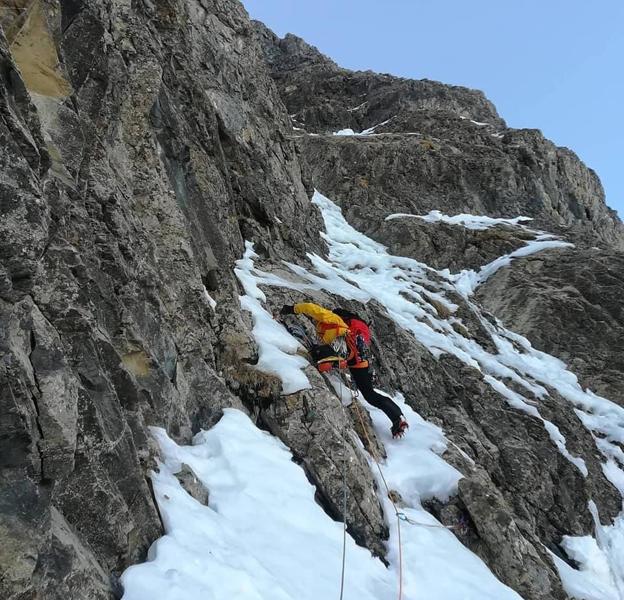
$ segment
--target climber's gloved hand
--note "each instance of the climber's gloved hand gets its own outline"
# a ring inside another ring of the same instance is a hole
[[[292,305],[283,305],[281,309],[280,310],[280,315],[288,315],[295,314],[294,311],[294,306]]]

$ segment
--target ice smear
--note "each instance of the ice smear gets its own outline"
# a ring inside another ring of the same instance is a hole
[[[152,477],[154,491],[167,534],[152,545],[146,563],[129,568],[122,576],[125,600],[316,600],[339,596],[343,524],[330,519],[314,500],[315,488],[309,483],[303,470],[293,462],[291,453],[279,440],[257,429],[246,415],[234,409],[226,409],[220,422],[210,430],[197,434],[193,446],[177,446],[161,428],[152,430],[160,446],[163,463]],[[434,527],[402,525],[403,575],[403,600],[520,600],[518,595],[498,581],[483,563],[422,508],[406,509],[407,517]],[[394,600],[398,594],[397,543],[394,533],[388,543],[390,566],[387,570],[381,562],[347,536],[344,600]],[[400,484],[389,465],[394,461],[406,464],[410,456],[427,461],[430,446],[440,451],[444,445],[440,431],[411,415],[416,433],[424,436],[420,442],[415,434],[411,449],[395,443],[389,450],[388,471],[394,485]],[[418,481],[407,481],[416,495],[431,487],[437,472],[446,483],[442,493],[447,494],[459,476],[436,455],[428,464],[435,471]],[[184,462],[210,491],[209,507],[199,504],[185,492],[174,475]]]
[[[246,248],[243,258],[238,261],[235,272],[244,289],[246,294],[240,297],[241,308],[251,313],[253,321],[252,333],[257,344],[259,353],[259,358],[255,368],[263,372],[275,375],[282,381],[282,394],[291,394],[304,389],[309,389],[311,385],[303,370],[309,363],[305,358],[296,354],[301,345],[281,324],[274,320],[271,314],[262,306],[262,302],[266,300],[264,293],[258,288],[257,279],[253,273],[253,259],[258,257],[253,250],[253,245],[246,241]]]
[[[453,281],[458,291],[465,297],[472,295],[476,289],[500,269],[510,264],[515,259],[527,256],[550,249],[575,247],[573,244],[559,240],[556,236],[545,232],[528,228],[522,223],[533,220],[531,218],[522,216],[508,219],[464,214],[449,216],[437,210],[433,210],[426,215],[416,215],[405,213],[397,213],[389,215],[384,219],[388,221],[403,218],[417,218],[431,223],[442,222],[463,227],[473,230],[483,230],[502,225],[516,227],[534,235],[535,239],[527,241],[524,246],[485,265],[477,271],[470,269],[466,269],[456,274],[446,273],[450,280]]]
[[[430,223],[443,222],[453,225],[460,225],[468,229],[477,230],[483,230],[502,225],[516,226],[524,222],[532,221],[532,218],[521,216],[509,219],[501,218],[496,218],[467,214],[460,214],[452,216],[447,215],[438,210],[432,210],[426,215],[417,215],[406,213],[397,213],[386,216],[385,221],[395,220],[401,218],[415,218],[423,220]]]
[[[484,266],[479,271],[469,270],[462,270],[460,273],[451,275],[450,278],[455,284],[459,292],[466,297],[474,294],[476,288],[485,282],[495,273],[502,268],[509,265],[514,259],[531,255],[548,249],[567,248],[575,247],[570,243],[558,240],[533,240],[526,242],[526,245],[508,254],[498,258]]]
[[[217,310],[216,309],[217,303],[214,299],[209,293],[206,287],[202,285],[202,289],[204,296],[205,300],[206,300],[213,311]]]

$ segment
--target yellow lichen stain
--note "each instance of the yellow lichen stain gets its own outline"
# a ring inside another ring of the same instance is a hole
[[[29,91],[48,97],[61,98],[69,96],[72,92],[71,87],[63,75],[60,67],[58,55],[54,41],[48,26],[41,0],[34,0],[17,12],[10,40],[10,49],[13,57],[20,71],[25,84]],[[4,0],[0,4],[6,4]]]
[[[242,130],[242,137],[245,143],[250,144],[253,139],[253,133],[250,127],[244,127]]]
[[[466,327],[462,324],[458,322],[453,322],[451,325],[455,331],[464,337],[469,339],[473,339],[473,337],[474,337]]]
[[[291,413],[300,408],[301,402],[298,397],[294,395],[285,396],[284,400],[288,410]]]
[[[133,351],[135,352],[130,352],[122,356],[122,362],[126,370],[138,377],[145,377],[149,375],[151,366],[151,362],[145,351]]]
[[[434,307],[439,317],[444,319],[448,319],[452,315],[452,311],[445,305],[441,302],[437,300],[432,298],[428,298],[428,302]]]

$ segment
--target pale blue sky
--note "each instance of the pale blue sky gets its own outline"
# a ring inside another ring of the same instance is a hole
[[[608,204],[624,215],[624,0],[243,0],[252,17],[262,20],[281,37],[288,32],[301,36],[345,68],[366,69],[413,78],[427,78],[484,90],[509,126],[539,128],[556,143],[573,149],[587,165],[596,170],[604,185]]]

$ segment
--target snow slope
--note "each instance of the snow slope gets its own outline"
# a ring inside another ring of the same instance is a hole
[[[124,574],[125,600],[193,598],[323,598],[336,596],[342,530],[313,503],[313,490],[282,444],[259,431],[240,413],[230,410],[214,429],[199,435],[191,448],[176,447],[161,430],[156,432],[165,463],[152,479],[168,534],[154,545],[148,563],[134,567]],[[260,349],[259,368],[281,376],[285,394],[310,385],[302,370],[308,363],[296,355],[297,344],[263,307],[266,297],[260,286],[280,286],[300,290],[322,290],[363,302],[375,298],[398,325],[413,334],[435,357],[447,352],[484,373],[484,380],[514,408],[540,420],[559,452],[586,476],[587,467],[582,457],[571,455],[559,427],[541,416],[538,405],[551,387],[574,406],[580,424],[591,432],[602,455],[604,475],[624,494],[624,408],[583,388],[561,360],[533,349],[529,341],[486,318],[469,298],[459,278],[411,259],[390,255],[385,247],[350,227],[335,204],[316,191],[312,201],[320,208],[325,224],[328,259],[309,254],[310,268],[286,263],[297,280],[285,279],[255,267],[253,246],[249,243],[235,271],[246,292],[240,304],[253,315],[254,335]],[[486,567],[421,507],[420,500],[434,496],[444,500],[455,491],[460,474],[440,458],[446,443],[440,430],[425,422],[398,398],[412,426],[409,436],[398,445],[389,439],[385,417],[369,406],[378,436],[387,444],[388,458],[383,470],[391,488],[397,489],[408,505],[400,510],[419,525],[402,524],[405,599],[519,598],[490,574]],[[556,559],[565,588],[572,597],[588,600],[624,599],[624,521],[621,516],[613,525],[601,526],[595,510],[596,538],[568,538],[565,544],[582,567],[577,571]],[[392,504],[381,497],[391,530],[388,570],[348,538],[349,566],[347,598],[396,598],[398,550]],[[491,352],[456,331],[452,324],[461,323],[450,295],[463,292],[468,305],[492,339],[497,351]],[[185,494],[172,474],[182,461],[190,465],[211,491],[210,507],[201,507]],[[434,299],[448,308],[452,316],[442,318],[430,301]],[[306,559],[312,560],[315,581],[307,579],[311,568]],[[278,475],[283,481],[276,496],[274,482]],[[299,577],[307,584],[298,586]]]
[[[253,251],[253,245],[246,241],[246,250],[242,259],[238,260],[235,272],[244,289],[246,294],[240,297],[241,308],[251,313],[253,321],[252,334],[258,346],[259,358],[256,366],[258,370],[278,376],[282,381],[282,390],[284,394],[290,394],[311,387],[308,379],[302,370],[309,363],[306,359],[296,353],[301,345],[283,326],[273,319],[272,315],[261,305],[267,298],[258,287],[255,278],[251,272],[253,265],[253,259],[258,257]]]
[[[236,409],[227,409],[218,425],[197,435],[192,446],[177,446],[162,429],[152,429],[159,444],[163,461],[151,479],[167,534],[152,545],[147,562],[130,568],[123,574],[124,600],[313,600],[339,598],[343,533],[343,524],[331,520],[314,500],[314,488],[282,442],[255,427],[248,417]],[[446,497],[454,490],[460,474],[436,455],[446,447],[442,431],[422,420],[405,405],[415,434],[399,443],[386,440],[388,452],[386,472],[389,481],[415,506],[404,510],[407,517],[433,527],[404,524],[401,529],[404,567],[403,600],[517,600],[521,597],[498,581],[481,561],[418,505],[418,497]],[[389,540],[390,569],[346,536],[345,600],[394,600],[397,596],[398,583],[396,531]],[[186,463],[210,491],[209,507],[203,506],[186,493],[174,475]],[[385,436],[385,418],[373,413],[379,435]],[[421,468],[404,477],[405,465],[418,460]],[[386,514],[393,514],[391,507],[386,506]]]
[[[574,456],[568,451],[565,438],[556,424],[543,418],[539,411],[539,401],[548,394],[546,386],[550,386],[574,406],[579,422],[591,432],[604,459],[602,467],[604,474],[624,496],[624,453],[620,447],[624,442],[624,408],[581,387],[576,377],[559,359],[534,349],[528,340],[503,327],[501,323],[491,323],[469,299],[470,287],[461,276],[435,270],[413,259],[390,255],[384,246],[357,231],[347,223],[338,206],[316,191],[312,201],[320,208],[327,232],[321,234],[328,244],[328,260],[312,254],[308,256],[315,273],[298,265],[287,264],[301,281],[294,283],[251,266],[250,275],[257,285],[282,286],[304,291],[308,289],[325,290],[341,296],[365,302],[373,298],[384,306],[388,315],[401,327],[412,333],[434,356],[449,353],[484,373],[485,379],[510,405],[539,419],[560,453],[587,476],[587,467],[582,457]],[[429,300],[434,298],[453,312],[457,307],[447,295],[451,291],[464,296],[470,308],[490,335],[497,349],[496,353],[489,352],[475,341],[458,333],[452,324],[462,322],[457,317],[441,318]],[[565,242],[547,240],[549,234],[538,232],[538,238],[520,250],[519,256],[530,254],[536,247],[542,250],[563,246]],[[619,557],[624,548],[624,540],[616,536],[600,547],[610,556]],[[612,566],[612,577],[624,588],[624,577]],[[509,263],[509,256],[494,261],[497,270]],[[521,394],[509,387],[509,380],[525,391]],[[609,564],[618,565],[615,557]]]

